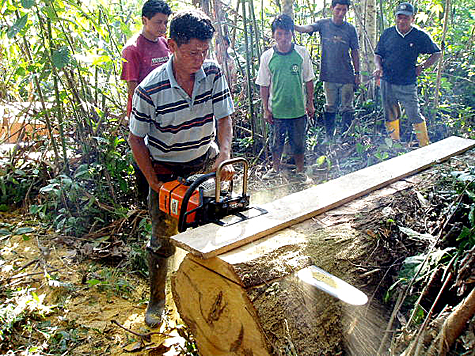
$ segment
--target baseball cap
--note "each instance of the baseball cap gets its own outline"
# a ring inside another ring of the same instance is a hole
[[[407,2],[401,2],[396,9],[395,15],[397,15],[401,14],[409,16],[413,16],[415,12],[414,6],[411,4]]]

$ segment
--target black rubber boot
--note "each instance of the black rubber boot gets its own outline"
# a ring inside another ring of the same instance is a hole
[[[336,113],[332,113],[324,112],[324,122],[327,140],[332,140],[335,132],[335,119]]]
[[[146,325],[152,328],[159,326],[162,320],[162,316],[165,306],[166,299],[165,288],[167,273],[167,259],[155,253],[148,251],[149,276],[150,278],[150,297],[145,316],[145,321]]]
[[[354,118],[354,112],[345,112],[343,113],[342,114],[342,133],[346,132],[349,128]]]

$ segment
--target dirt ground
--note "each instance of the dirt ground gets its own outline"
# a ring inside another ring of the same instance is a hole
[[[64,242],[71,237],[60,236],[44,228],[36,221],[30,220],[19,212],[9,213],[0,213],[0,298],[3,304],[0,315],[4,322],[0,330],[0,353],[7,355],[174,355],[197,355],[187,329],[182,325],[169,292],[166,322],[157,330],[149,330],[142,321],[149,293],[146,279],[131,271],[127,273],[117,267],[117,262],[108,264],[106,258],[101,263],[83,259],[75,246]],[[311,228],[351,223],[354,228],[364,230],[368,236],[383,236],[390,233],[380,225],[385,213],[381,208],[378,214],[366,214],[355,216],[351,210],[341,210],[337,213],[329,213],[310,222]],[[392,246],[388,239],[382,238],[379,247],[371,252],[377,257],[372,262],[371,267],[360,273],[366,273],[366,284],[358,287],[378,286],[385,275],[396,271],[379,267],[388,263],[391,259],[400,260],[398,253],[408,254],[417,247],[412,243],[408,246]],[[304,188],[308,186],[293,183],[290,172],[274,185],[257,179],[251,183],[253,203],[260,204]],[[414,191],[410,199],[402,194],[397,200],[390,197],[377,204],[386,204],[396,213],[407,215],[407,226],[416,226],[421,223],[411,211],[417,209],[418,196]],[[452,159],[448,166],[463,168],[474,164],[474,153]],[[175,257],[172,268],[177,269],[184,254],[181,250]],[[439,168],[435,168],[426,177],[436,177]],[[380,298],[383,292],[379,287],[379,292],[371,297]],[[14,310],[6,310],[9,305],[16,306]],[[258,177],[263,173],[254,171],[254,175]],[[316,182],[319,178],[318,173],[313,174]],[[87,248],[95,249],[94,243]]]
[[[10,354],[27,354],[22,345],[30,343],[37,346],[36,352],[48,352],[45,341],[58,336],[58,332],[66,333],[59,339],[69,342],[68,354],[79,355],[124,355],[134,351],[134,355],[182,355],[186,340],[179,335],[180,324],[170,295],[166,321],[159,330],[148,330],[142,320],[148,298],[148,287],[145,279],[132,274],[128,275],[116,275],[113,267],[89,261],[78,261],[76,250],[65,247],[51,231],[43,231],[34,221],[23,221],[19,215],[2,213],[0,219],[3,225],[12,224],[18,228],[31,228],[31,232],[8,235],[0,239],[0,267],[2,287],[0,291],[0,297],[7,302],[14,300],[44,325],[44,330],[30,331],[26,328],[16,328],[9,345],[1,344],[0,351]],[[18,290],[18,294],[4,295],[7,290]],[[118,324],[141,335],[135,335],[121,328]],[[69,331],[74,329],[74,335]]]

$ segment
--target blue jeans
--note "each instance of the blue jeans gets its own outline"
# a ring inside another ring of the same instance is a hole
[[[413,124],[417,124],[421,123],[425,120],[420,111],[416,84],[404,85],[400,85],[392,84],[384,80],[381,80],[381,92],[385,118],[386,121],[393,121],[399,119],[400,113],[399,104],[402,104],[409,120]]]

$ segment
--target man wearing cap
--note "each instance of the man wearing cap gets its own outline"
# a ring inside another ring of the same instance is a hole
[[[420,29],[413,26],[415,9],[410,3],[404,2],[399,4],[395,12],[396,20],[396,26],[386,29],[381,36],[375,51],[375,63],[376,69],[373,73],[376,79],[381,78],[381,91],[387,130],[393,140],[400,140],[399,120],[401,115],[400,102],[404,107],[409,120],[413,125],[420,147],[430,144],[425,120],[420,111],[417,92],[417,76],[438,61],[441,56],[441,51],[428,34]],[[428,58],[420,64],[416,64],[419,54],[431,54]]]
[[[323,83],[325,93],[326,101],[324,112],[324,122],[327,139],[331,139],[335,131],[335,119],[338,109],[339,96],[341,98],[340,103],[340,108],[342,119],[342,132],[346,132],[351,124],[354,117],[354,108],[353,104],[354,96],[354,90],[360,83],[360,70],[359,47],[357,33],[355,27],[344,20],[350,5],[350,0],[332,0],[331,8],[332,14],[332,18],[319,19],[315,24],[307,25],[295,25],[295,30],[299,32],[310,33],[319,32],[321,39],[322,46],[320,70],[320,79]]]

